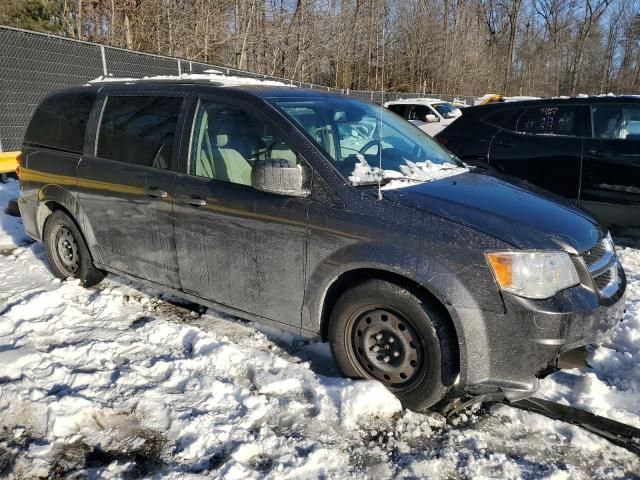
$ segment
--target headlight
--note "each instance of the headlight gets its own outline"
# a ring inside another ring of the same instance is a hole
[[[564,252],[538,252],[516,251],[503,251],[486,253],[488,262],[492,269],[497,282],[502,290],[524,297],[534,299],[541,299],[548,298],[563,289],[579,284],[578,274],[568,254]]]
[[[606,252],[615,254],[615,247],[610,232],[608,232],[606,236],[603,240],[603,245],[605,249]]]

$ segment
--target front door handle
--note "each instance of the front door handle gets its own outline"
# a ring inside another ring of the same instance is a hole
[[[194,206],[204,206],[208,203],[204,199],[197,197],[186,195],[176,195],[175,198],[180,202]]]
[[[515,147],[515,143],[512,142],[498,141],[494,144],[497,146],[505,148],[513,148]]]
[[[149,186],[151,187],[145,187],[144,189],[144,193],[149,196],[155,198],[166,198],[168,195],[167,191],[159,189],[155,187]]]

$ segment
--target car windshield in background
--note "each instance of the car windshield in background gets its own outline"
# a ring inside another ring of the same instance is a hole
[[[369,185],[384,181],[397,180],[396,185],[404,180],[406,185],[414,181],[427,181],[463,172],[463,165],[422,131],[388,110],[359,100],[336,97],[301,99],[275,99],[274,103],[307,132],[312,138],[328,155],[341,174],[355,185]]]
[[[451,104],[447,103],[436,103],[431,106],[445,119],[451,118],[455,118],[461,115],[460,109]]]

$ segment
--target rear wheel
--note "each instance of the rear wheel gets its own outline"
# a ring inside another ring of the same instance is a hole
[[[46,249],[49,264],[55,276],[61,279],[74,278],[80,279],[83,286],[90,287],[102,281],[106,274],[95,267],[89,251],[83,236],[71,218],[61,210],[56,210],[47,218],[44,229],[43,238]]]
[[[376,279],[367,281],[350,288],[339,298],[331,314],[330,341],[334,357],[345,376],[378,380],[397,396],[405,407],[415,410],[423,410],[435,404],[445,396],[457,376],[457,362],[455,356],[454,337],[442,312],[431,304],[409,290],[390,282]]]

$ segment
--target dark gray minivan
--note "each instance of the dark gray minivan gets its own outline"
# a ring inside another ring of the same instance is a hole
[[[514,399],[531,394],[558,354],[583,345],[602,341],[622,317],[626,279],[608,232],[585,212],[524,184],[508,183],[496,175],[466,167],[417,128],[385,109],[356,99],[295,88],[255,86],[229,87],[182,81],[111,82],[58,92],[46,98],[36,111],[26,133],[20,167],[21,193],[19,204],[27,234],[45,243],[52,272],[60,278],[77,277],[87,286],[99,283],[107,271],[137,279],[192,301],[250,319],[329,339],[336,361],[346,376],[378,379],[411,409],[433,406],[449,392],[476,394],[500,392]]]

